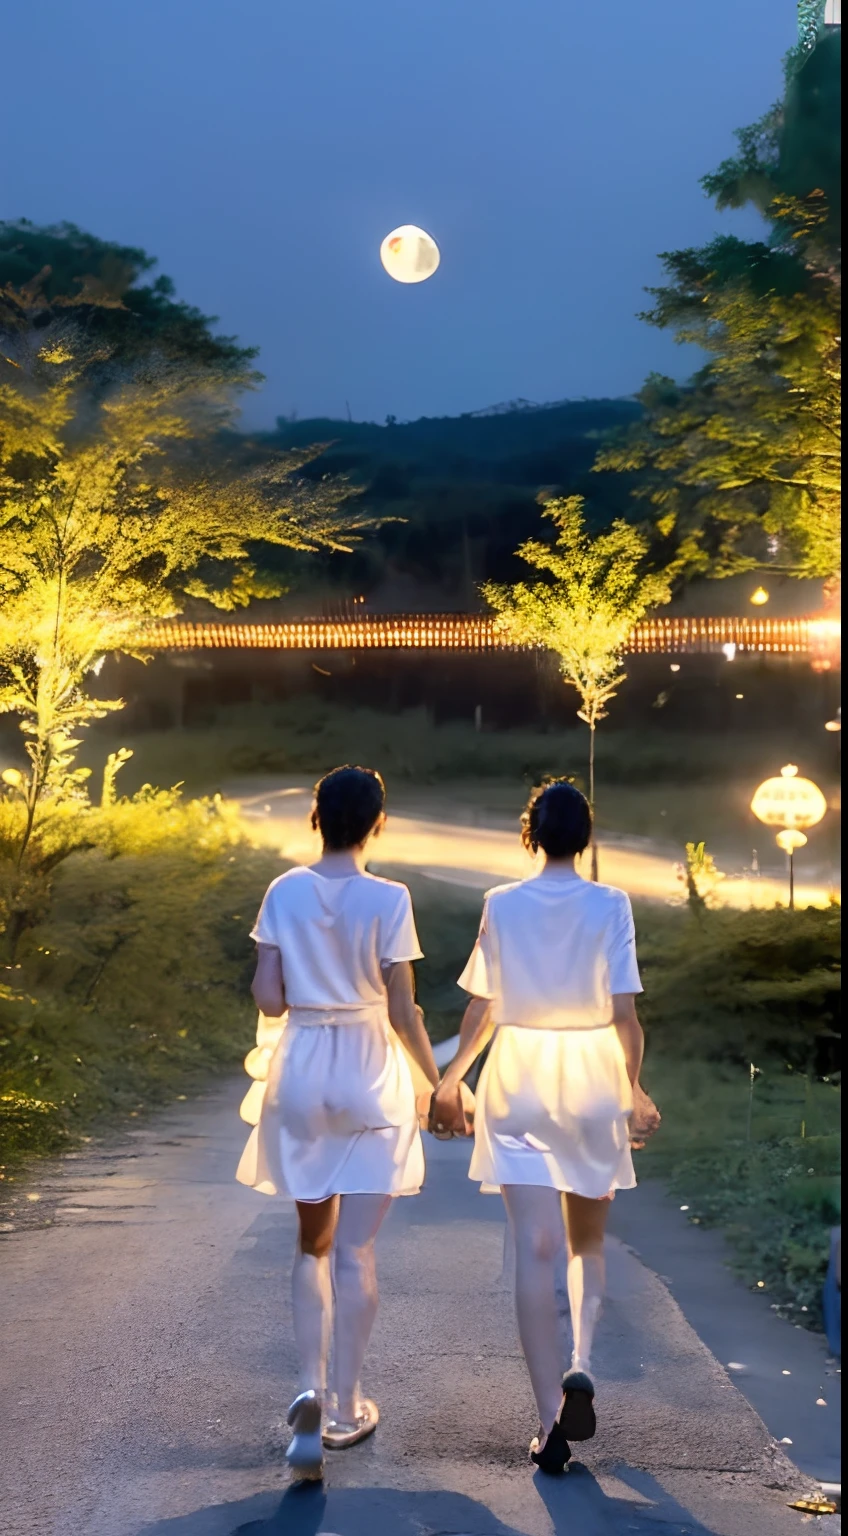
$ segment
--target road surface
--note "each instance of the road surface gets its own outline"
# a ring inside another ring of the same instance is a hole
[[[500,1198],[480,1196],[466,1178],[467,1146],[429,1142],[429,1180],[421,1198],[396,1201],[379,1243],[383,1298],[365,1383],[382,1407],[383,1420],[373,1440],[331,1459],[326,1490],[286,1491],[281,1418],[296,1385],[286,1276],[293,1245],[293,1211],[236,1184],[232,1176],[245,1134],[236,1113],[244,1083],[238,1080],[191,1104],[178,1104],[111,1144],[96,1144],[40,1169],[25,1221],[2,1238],[4,1345],[0,1526],[5,1536],[434,1536],[660,1536],[800,1536],[806,1521],[786,1504],[805,1485],[728,1375],[692,1330],[664,1283],[619,1242],[610,1242],[610,1300],[598,1335],[599,1434],[562,1481],[533,1475],[525,1456],[535,1417],[501,1266],[504,1228]]]
[[[521,846],[517,833],[500,827],[467,826],[467,807],[458,807],[453,817],[446,806],[438,816],[392,814],[385,831],[372,851],[372,864],[410,869],[452,883],[483,890],[500,881],[525,878],[532,872],[532,862]],[[244,782],[229,785],[229,793],[239,801],[253,836],[278,848],[289,860],[306,863],[320,854],[320,845],[308,826],[311,791],[304,786],[275,780],[266,783]],[[658,901],[681,900],[684,894],[671,857],[655,849],[645,840],[606,840],[601,851],[601,879],[624,889],[633,897]],[[716,890],[721,903],[737,907],[770,906],[788,901],[786,881],[764,876],[758,879],[727,878]],[[832,894],[828,885],[800,881],[796,888],[797,904],[827,906]]]

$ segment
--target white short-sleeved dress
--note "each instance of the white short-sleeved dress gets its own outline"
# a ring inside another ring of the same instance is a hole
[[[613,1190],[636,1186],[627,1126],[633,1100],[622,1047],[612,1020],[612,994],[641,992],[632,913],[627,894],[615,888],[585,881],[577,873],[546,870],[537,876],[487,893],[479,936],[459,984],[472,995],[491,1000],[497,1027],[478,1087],[471,1175],[488,1190],[507,1184],[539,1185],[601,1199]]]
[[[256,941],[279,948],[288,1014],[278,1024],[260,1019],[258,1055],[266,1064],[247,1069],[266,1083],[255,1115],[242,1108],[245,1118],[257,1121],[235,1176],[252,1187],[303,1201],[319,1201],[335,1194],[372,1193],[403,1196],[418,1193],[424,1179],[424,1157],[409,1059],[389,1022],[382,966],[421,958],[409,892],[404,885],[365,874],[331,879],[310,868],[294,868],[274,881],[266,894],[252,936]]]

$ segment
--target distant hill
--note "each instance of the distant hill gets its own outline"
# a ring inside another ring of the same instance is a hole
[[[639,418],[640,406],[633,400],[587,400],[535,406],[523,401],[455,417],[423,418],[410,422],[365,423],[319,418],[301,421],[278,418],[277,429],[267,438],[283,447],[298,447],[317,442],[330,443],[324,463],[369,477],[375,468],[389,463],[404,464],[412,477],[428,481],[443,477],[466,480],[493,480],[499,483],[527,486],[559,481],[563,474],[572,474],[577,461],[584,468],[594,457],[599,439]]]
[[[308,472],[343,474],[362,490],[364,506],[387,522],[351,557],[333,557],[321,563],[320,580],[331,591],[364,592],[374,606],[475,607],[477,585],[485,578],[504,579],[518,572],[513,550],[539,527],[538,492],[586,495],[591,520],[599,526],[628,513],[628,488],[622,477],[590,473],[602,439],[638,419],[640,407],[634,400],[573,400],[539,407],[523,401],[460,416],[378,424],[321,419],[301,420],[279,419],[276,431],[262,435],[261,441],[284,450],[325,443],[325,451]],[[297,583],[312,585],[318,573],[314,556]]]

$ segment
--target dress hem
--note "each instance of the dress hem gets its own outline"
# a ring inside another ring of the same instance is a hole
[[[469,1173],[468,1178],[480,1186],[479,1192],[483,1194],[499,1194],[504,1185],[549,1188],[563,1194],[574,1194],[587,1199],[597,1200],[606,1198],[608,1194],[622,1190],[630,1190],[638,1187],[636,1178],[626,1183],[614,1180],[604,1194],[587,1193],[584,1189],[575,1188],[574,1185],[557,1182],[550,1178],[521,1178],[513,1177],[504,1180],[500,1183]]]
[[[286,1190],[281,1191],[274,1188],[268,1188],[267,1184],[249,1186],[259,1193],[294,1203],[309,1204],[319,1204],[331,1198],[356,1195],[379,1196],[389,1199],[414,1197],[420,1194],[423,1186],[393,1191],[357,1188],[345,1189],[336,1189],[325,1194],[305,1196],[293,1194]]]

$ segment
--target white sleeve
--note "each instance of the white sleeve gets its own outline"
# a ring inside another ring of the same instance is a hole
[[[487,898],[484,905],[478,937],[468,961],[458,981],[458,985],[472,996],[487,1000],[493,1000],[496,995],[496,986],[491,939],[489,929],[489,906]]]
[[[394,907],[381,924],[380,962],[386,964],[423,959],[423,955],[417,935],[410,893],[406,886],[399,886]]]
[[[254,941],[279,948],[280,944],[278,925],[275,919],[275,881],[268,889],[262,902],[257,918],[250,935]]]
[[[615,908],[607,933],[607,954],[610,990],[611,994],[637,994],[643,991],[636,957],[635,926],[629,897],[623,892],[618,892]]]

